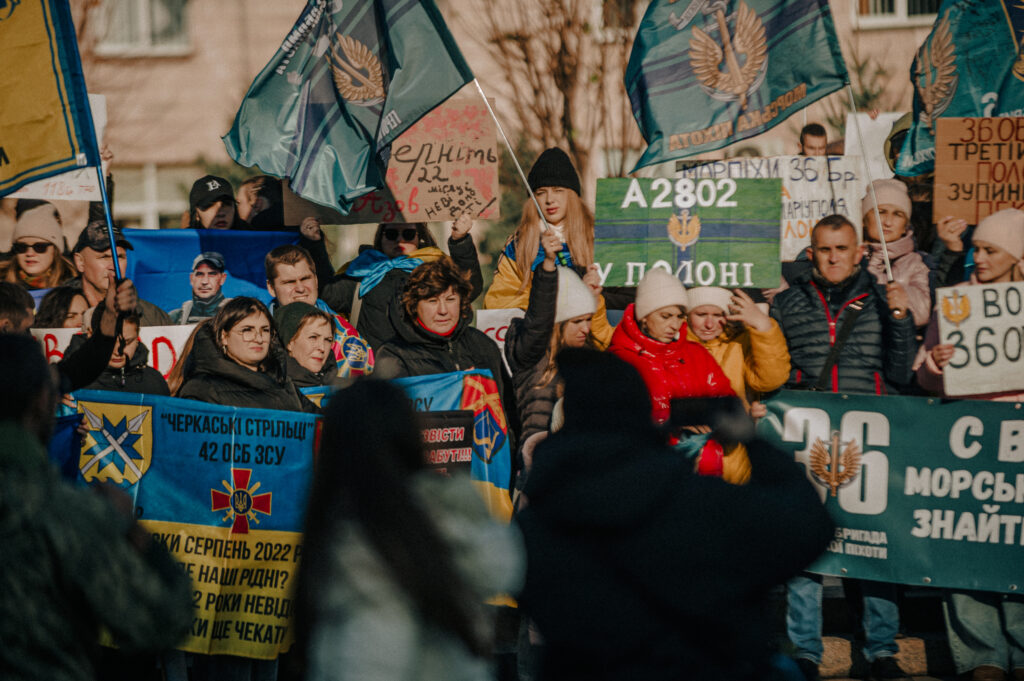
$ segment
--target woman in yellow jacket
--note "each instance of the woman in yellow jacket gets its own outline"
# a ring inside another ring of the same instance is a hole
[[[580,179],[567,154],[559,148],[549,148],[542,153],[528,174],[527,182],[544,214],[544,220],[563,243],[555,265],[574,268],[598,298],[598,308],[592,319],[591,334],[600,349],[607,348],[614,330],[607,320],[605,303],[600,294],[600,280],[593,261],[594,216],[580,198]],[[532,199],[526,198],[519,225],[506,244],[492,283],[485,296],[484,307],[488,309],[517,308],[525,310],[528,304],[533,272],[544,260],[544,251],[540,244],[542,222]]]
[[[738,289],[732,292],[718,287],[696,287],[688,290],[687,339],[700,343],[711,353],[729,379],[732,389],[744,402],[753,417],[759,418],[765,415],[766,409],[759,400],[762,394],[776,390],[784,384],[790,374],[790,359],[785,338],[778,325],[745,293]],[[746,482],[750,475],[750,464],[745,450],[739,449],[724,458],[723,477],[726,481],[740,484]]]

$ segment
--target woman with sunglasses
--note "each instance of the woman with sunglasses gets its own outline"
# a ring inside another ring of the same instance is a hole
[[[300,393],[286,373],[286,354],[266,306],[254,297],[236,297],[221,307],[213,322],[197,330],[192,350],[186,361],[190,364],[184,368],[185,379],[177,396],[228,406],[274,409],[315,413],[319,409]]]
[[[59,214],[53,204],[43,203],[25,211],[18,217],[13,236],[12,258],[0,265],[0,279],[19,284],[30,290],[49,289],[68,281],[77,275],[72,263],[64,256],[65,242]]]

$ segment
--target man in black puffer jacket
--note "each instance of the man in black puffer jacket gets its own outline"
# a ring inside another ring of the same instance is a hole
[[[861,264],[864,250],[851,223],[841,215],[823,217],[813,228],[807,255],[813,266],[810,272],[797,277],[792,287],[776,295],[770,314],[783,330],[791,359],[791,376],[785,388],[883,394],[909,384],[916,350],[915,329],[907,295],[900,284],[892,282],[882,287]],[[871,663],[869,679],[907,679],[893,657],[898,649],[894,639],[900,625],[894,585],[875,582],[861,582],[864,601],[865,658]],[[788,585],[787,631],[796,649],[795,657],[809,681],[816,681],[823,652],[821,636],[821,576],[806,574],[793,578]],[[851,315],[855,315],[845,341],[840,338]],[[839,348],[833,361],[829,359],[838,341]]]

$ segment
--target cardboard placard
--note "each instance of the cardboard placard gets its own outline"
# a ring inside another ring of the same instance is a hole
[[[1000,117],[996,118],[941,118],[937,120],[933,216],[936,222],[948,215],[963,219],[974,225],[989,214],[1008,208],[1024,208],[1024,118]]]
[[[1011,283],[963,285],[937,289],[936,294],[938,304],[940,343],[953,345],[955,349],[953,357],[943,370],[945,393],[950,396],[976,395],[1013,390],[1024,390],[1024,327],[1020,326],[1024,308],[1024,283]]]
[[[450,221],[468,210],[475,219],[495,219],[499,217],[498,156],[495,125],[484,103],[477,99],[450,99],[423,117],[392,144],[385,189],[358,198],[347,216],[304,200],[289,191],[284,192],[285,224],[299,224],[304,217],[316,215],[324,224],[363,224],[370,223]]]
[[[681,176],[693,179],[741,179],[782,178],[782,209],[780,227],[780,257],[782,261],[793,261],[810,243],[810,231],[821,218],[833,214],[840,214],[848,218],[860,234],[862,218],[860,214],[861,199],[867,188],[861,158],[854,156],[781,156],[761,158],[735,158],[697,163],[689,162],[681,169]]]

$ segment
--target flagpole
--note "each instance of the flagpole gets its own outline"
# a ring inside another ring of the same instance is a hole
[[[84,110],[88,134],[95,147],[97,163],[96,170],[101,196],[113,263],[116,282],[121,282],[124,274],[121,270],[116,248],[116,241],[113,229],[112,213],[106,186],[102,160],[97,139],[95,135],[95,126],[91,108],[91,103],[86,94]]]
[[[540,206],[529,184],[521,166],[511,146],[510,142],[477,79],[474,77],[474,83],[501,135],[508,151],[514,162],[519,175],[531,198],[534,204],[542,224],[542,231],[546,232],[549,228]]]
[[[879,234],[887,280],[890,284],[894,281],[891,265],[879,212],[877,196],[873,184],[867,159],[867,155],[857,113],[852,85],[848,81],[847,86],[853,118],[860,144],[862,162],[873,204],[873,210]]]

